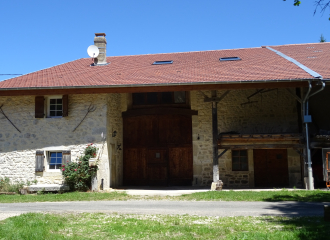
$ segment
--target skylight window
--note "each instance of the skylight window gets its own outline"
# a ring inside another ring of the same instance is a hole
[[[156,61],[152,64],[155,65],[159,65],[168,64],[172,64],[173,62],[173,60],[168,60],[166,61]]]
[[[237,57],[225,57],[223,58],[218,59],[221,61],[234,61],[241,60],[241,58]]]

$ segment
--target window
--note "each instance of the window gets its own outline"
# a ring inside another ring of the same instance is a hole
[[[68,95],[62,95],[58,96],[50,96],[46,97],[42,96],[36,96],[35,99],[35,118],[44,118],[45,116],[49,118],[53,118],[66,117],[68,116]],[[46,113],[45,115],[45,111],[46,109]]]
[[[180,104],[186,104],[186,92],[184,91],[180,91],[178,92],[159,92],[139,93],[133,93],[132,95],[133,105],[137,106],[140,105],[159,105]]]
[[[61,168],[61,166],[71,162],[71,151],[69,150],[61,150],[60,148],[56,147],[52,147],[49,149],[50,148],[43,150],[37,150],[36,153],[36,158],[35,171],[38,172],[48,171],[51,172],[59,172]]]
[[[47,111],[47,117],[62,117],[63,113],[63,105],[62,96],[58,96],[56,97],[50,97],[48,98]]]
[[[237,57],[225,57],[223,58],[218,59],[221,61],[234,61],[241,60],[241,58]]]
[[[48,158],[48,162],[49,168],[47,169],[52,170],[61,169],[62,163],[62,152],[49,152]]]
[[[232,171],[248,171],[248,159],[247,150],[232,150]]]
[[[168,60],[166,61],[156,61],[152,64],[155,65],[162,65],[167,64],[171,64],[174,62],[172,60]]]

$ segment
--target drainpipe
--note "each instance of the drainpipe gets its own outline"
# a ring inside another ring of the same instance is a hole
[[[309,81],[309,88],[307,93],[303,101],[304,111],[304,117],[306,140],[306,150],[308,169],[308,190],[314,190],[314,187],[312,179],[313,179],[312,166],[310,150],[310,148],[309,143],[310,145],[309,132],[308,123],[312,122],[311,117],[309,114],[309,102],[308,102],[310,98],[323,90],[324,90],[325,86],[325,82],[321,80],[322,88],[312,94],[310,94],[312,87],[311,81]]]

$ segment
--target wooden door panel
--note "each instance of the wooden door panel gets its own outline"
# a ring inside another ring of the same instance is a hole
[[[146,149],[144,148],[126,148],[124,152],[123,170],[123,179],[124,185],[145,185],[147,182],[146,161]]]
[[[192,142],[192,133],[191,116],[169,115],[164,115],[160,116],[159,117],[159,144],[164,146],[169,145],[178,145],[191,144]]]
[[[168,177],[168,161],[167,150],[165,149],[149,149],[148,152],[147,165],[147,169],[148,181],[150,185],[167,185]]]
[[[157,139],[158,133],[157,118],[154,116],[136,116],[138,117],[124,118],[124,146],[127,147],[135,147],[139,146],[144,147],[152,145],[156,145],[158,140]]]
[[[287,149],[255,149],[253,155],[254,153],[254,163],[255,187],[285,187],[289,185],[287,153]]]
[[[192,149],[189,147],[178,147],[174,148],[169,148],[169,181],[170,185],[190,185],[192,184],[193,176],[193,172]]]
[[[258,187],[265,187],[270,182],[269,177],[267,173],[268,170],[267,149],[255,149],[253,155],[254,153],[254,166],[255,182],[255,186]]]

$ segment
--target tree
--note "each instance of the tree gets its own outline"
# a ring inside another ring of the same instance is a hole
[[[324,34],[321,34],[319,42],[322,42],[320,43],[325,42],[326,42],[326,40],[323,35]]]
[[[320,9],[320,12],[323,13],[324,13],[326,9],[330,8],[330,1],[328,0],[316,0],[315,3],[314,15],[315,13],[316,15],[317,10]],[[294,4],[292,5],[296,6],[300,6],[300,5],[302,2],[303,1],[295,0],[294,0]],[[285,1],[287,0],[282,0]],[[330,21],[330,18],[329,19]]]

